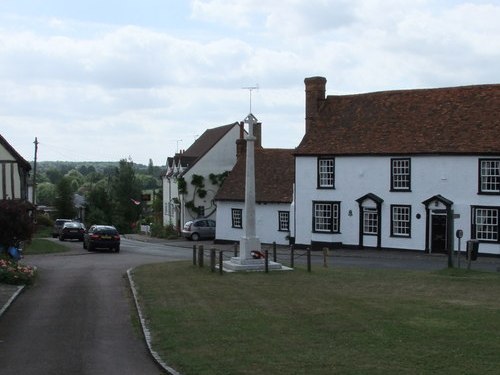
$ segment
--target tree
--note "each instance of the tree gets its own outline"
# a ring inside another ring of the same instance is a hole
[[[154,171],[154,165],[152,159],[149,159],[149,162],[147,172],[149,175],[153,175]]]
[[[62,172],[56,169],[53,168],[46,171],[45,174],[51,183],[56,184],[63,178],[63,176]]]
[[[113,221],[119,230],[123,233],[128,233],[139,219],[141,211],[141,206],[134,203],[134,201],[140,201],[141,193],[141,186],[135,175],[133,166],[133,162],[121,159],[116,174],[112,180],[111,185],[111,194],[113,205]]]
[[[25,241],[29,241],[32,237],[34,228],[30,212],[32,212],[34,207],[28,201],[12,200],[0,200],[0,247],[6,250],[9,246],[14,245],[16,240]]]
[[[59,218],[73,218],[75,214],[75,210],[73,202],[73,191],[71,185],[71,181],[68,177],[63,177],[59,182],[56,187],[56,191],[55,206]]]
[[[87,225],[112,223],[112,205],[110,201],[109,196],[106,191],[105,186],[101,185],[97,185],[88,193],[86,198],[87,200],[86,220]]]
[[[37,184],[37,188],[36,192],[37,198],[37,203],[41,205],[44,205],[51,206],[54,204],[56,195],[56,185],[53,184],[49,182],[42,182],[44,183]]]

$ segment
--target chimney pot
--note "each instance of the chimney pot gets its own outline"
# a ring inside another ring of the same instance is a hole
[[[306,101],[305,106],[306,106],[305,110],[306,116],[305,120],[306,126],[306,133],[310,130],[317,120],[319,112],[319,108],[321,104],[325,99],[326,88],[326,84],[327,80],[323,77],[315,76],[317,77],[313,77],[305,78],[304,83],[305,83]]]

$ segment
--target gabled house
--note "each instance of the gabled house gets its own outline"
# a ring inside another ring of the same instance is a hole
[[[187,150],[182,151],[167,159],[167,168],[162,177],[163,183],[163,199],[164,203],[163,220],[163,225],[173,225],[179,230],[185,222],[198,217],[210,217],[215,218],[216,207],[213,200],[225,175],[231,170],[236,162],[236,140],[242,136],[243,129],[238,122],[206,130]]]
[[[28,201],[30,197],[28,197],[28,181],[31,168],[30,164],[8,143],[2,135],[0,135],[0,200],[13,199]]]
[[[500,254],[500,84],[444,88],[378,92],[354,95],[325,96],[326,79],[322,77],[305,78],[306,100],[306,133],[295,151],[296,189],[294,212],[298,224],[291,229],[297,245],[310,246],[349,246],[357,248],[385,248],[419,250],[423,252],[447,252],[458,249],[457,230],[463,230],[462,251],[465,246],[465,240],[474,239],[479,241],[479,253]]]
[[[256,138],[254,155],[255,159],[255,195],[256,205],[255,209],[256,231],[261,243],[289,244],[290,229],[290,207],[293,195],[294,169],[293,149],[266,149],[261,147],[261,123],[256,123],[254,130]],[[221,243],[226,242],[239,242],[244,233],[245,207],[246,141],[241,138],[238,142],[238,160],[216,196],[217,216],[216,241]]]

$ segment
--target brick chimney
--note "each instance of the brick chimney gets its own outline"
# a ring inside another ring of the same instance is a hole
[[[260,122],[258,122],[254,124],[254,137],[256,138],[255,145],[256,148],[261,148],[262,146],[262,123]]]
[[[323,77],[309,77],[304,80],[305,86],[306,97],[305,110],[305,121],[306,125],[305,129],[306,133],[313,127],[317,120],[320,106],[325,99],[326,85],[327,80]]]
[[[240,121],[239,127],[240,125],[240,135],[239,139],[236,140],[236,157],[238,158],[241,156],[246,154],[246,141],[244,138],[245,133],[244,128],[244,123]]]

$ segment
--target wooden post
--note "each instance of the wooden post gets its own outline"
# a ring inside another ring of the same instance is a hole
[[[265,272],[268,273],[269,271],[269,252],[267,248],[265,251]]]
[[[291,260],[290,264],[291,262],[291,268],[294,268],[294,247],[293,243],[290,247]]]
[[[273,261],[276,262],[277,262],[277,247],[276,242],[273,242]]]
[[[221,251],[223,250],[219,251],[219,271],[220,275],[223,275],[223,251]]]
[[[199,267],[202,268],[203,268],[204,264],[204,247],[203,245],[199,245],[198,248],[198,259]]]
[[[210,254],[211,272],[215,272],[216,266],[216,249],[211,247]]]
[[[328,268],[327,258],[329,249],[326,247],[324,247],[323,250],[323,266],[326,268]]]
[[[196,267],[197,261],[196,259],[197,257],[196,249],[197,251],[196,245],[193,245],[193,265],[195,265]]]
[[[307,268],[308,272],[311,272],[311,252],[310,248],[307,248]]]

